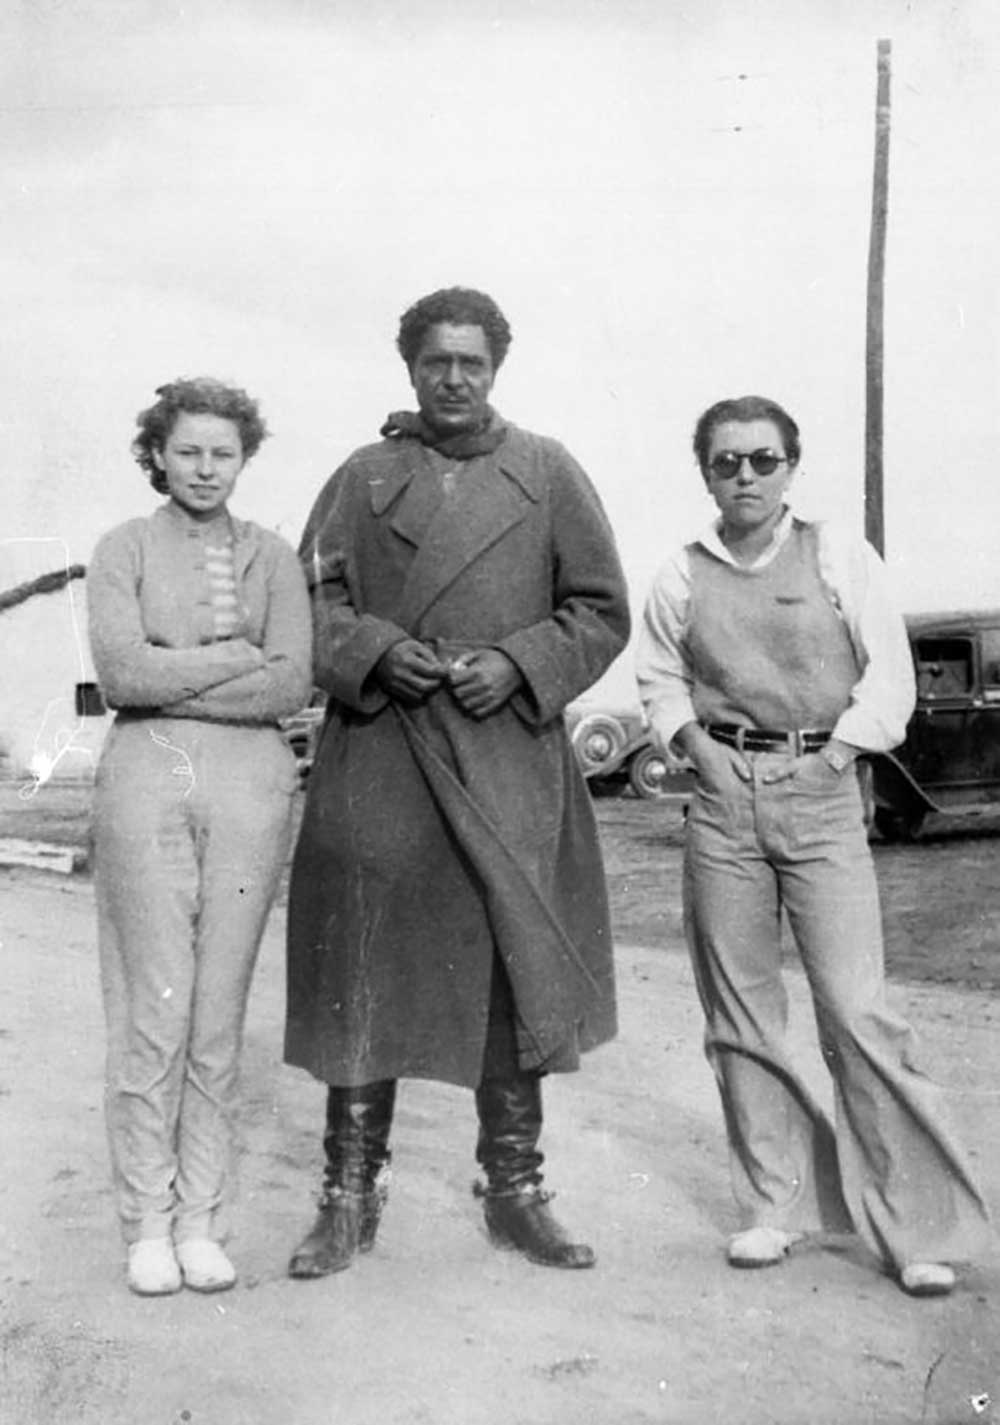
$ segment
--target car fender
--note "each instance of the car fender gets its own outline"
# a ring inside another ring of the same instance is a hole
[[[891,753],[869,754],[867,759],[872,767],[874,782],[874,796],[876,804],[903,810],[911,808],[938,813],[943,809],[928,795],[905,766]]]
[[[606,778],[618,771],[634,749],[635,739],[630,734],[622,719],[612,713],[588,709],[575,723],[570,732],[570,741],[582,773],[587,778]],[[596,732],[604,733],[612,744],[607,754],[598,761],[588,758],[585,751],[587,738]]]

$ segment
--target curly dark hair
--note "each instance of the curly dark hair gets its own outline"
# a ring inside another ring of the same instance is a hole
[[[439,290],[420,299],[404,312],[400,320],[396,347],[411,372],[427,331],[438,324],[479,326],[483,331],[490,350],[494,371],[498,370],[506,355],[512,339],[511,328],[494,300],[486,294],[474,289],[457,286]]]
[[[153,489],[159,494],[168,494],[168,488],[164,474],[156,467],[153,451],[162,451],[180,414],[209,414],[230,420],[237,426],[245,462],[253,456],[269,433],[259,411],[258,404],[242,389],[209,377],[177,379],[156,389],[157,402],[137,415],[138,432],[130,448],[139,466],[146,471]]]
[[[796,467],[801,455],[801,445],[799,429],[792,417],[775,401],[757,395],[749,395],[736,398],[728,398],[715,403],[702,414],[696,424],[693,437],[693,449],[703,474],[707,471],[708,452],[714,431],[719,425],[732,421],[745,423],[758,420],[769,420],[776,425],[781,434],[789,467]]]

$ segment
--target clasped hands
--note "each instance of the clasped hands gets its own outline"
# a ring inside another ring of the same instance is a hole
[[[519,668],[506,654],[495,648],[476,649],[449,661],[440,659],[429,646],[415,639],[405,639],[390,647],[374,667],[373,675],[379,686],[396,701],[415,706],[443,685],[447,686],[463,711],[473,718],[485,718],[498,710],[522,684],[523,678]]]

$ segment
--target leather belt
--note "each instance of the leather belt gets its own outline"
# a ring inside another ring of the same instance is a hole
[[[831,731],[812,729],[803,729],[787,731],[753,728],[731,723],[702,724],[713,739],[742,751],[787,751],[797,756],[816,751],[830,741]]]

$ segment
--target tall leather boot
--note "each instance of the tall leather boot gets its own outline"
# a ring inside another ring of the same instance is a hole
[[[543,1158],[537,1147],[542,1125],[540,1076],[521,1072],[509,1077],[484,1079],[475,1093],[480,1127],[476,1156],[486,1175],[486,1187],[479,1190],[484,1199],[484,1216],[491,1241],[498,1247],[518,1250],[535,1264],[571,1269],[591,1267],[596,1257],[589,1245],[573,1242],[555,1219],[548,1204],[552,1195],[541,1189]]]
[[[372,1248],[387,1195],[388,1166],[392,1157],[388,1147],[396,1090],[395,1080],[384,1080],[353,1088],[329,1087],[324,1144],[326,1158],[323,1189],[315,1224],[290,1258],[289,1276],[302,1279],[322,1277],[347,1268],[357,1252],[367,1252]]]

